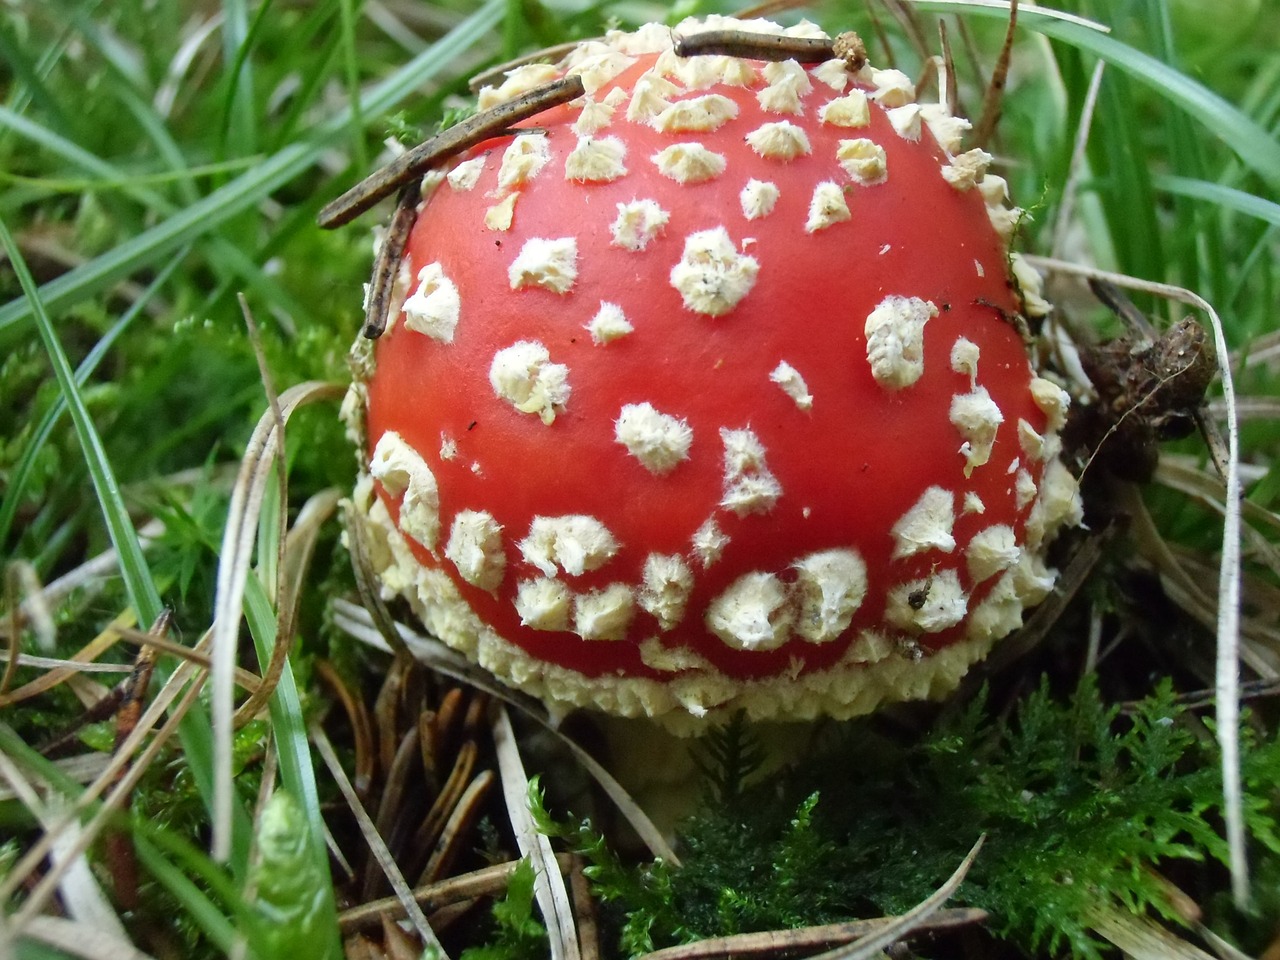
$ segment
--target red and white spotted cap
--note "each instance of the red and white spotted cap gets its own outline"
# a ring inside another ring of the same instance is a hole
[[[428,177],[387,331],[366,356],[347,409],[367,457],[356,500],[369,519],[385,593],[406,598],[431,632],[509,683],[557,704],[661,717],[674,728],[743,708],[751,717],[853,716],[884,702],[943,694],[1053,587],[1043,556],[1048,540],[1081,517],[1076,483],[1057,455],[1068,395],[1033,369],[1013,317],[1047,312],[1036,275],[1005,249],[1016,218],[985,153],[960,146],[969,124],[936,104],[919,104],[905,74],[836,60],[812,66],[714,55],[677,58],[666,26],[586,42],[556,66],[521,66],[480,96],[486,107],[565,74],[582,75],[587,95],[526,121],[529,133],[492,138]],[[678,26],[679,35],[713,26],[820,37],[818,28],[716,19]]]

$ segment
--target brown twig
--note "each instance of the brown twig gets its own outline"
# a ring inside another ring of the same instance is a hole
[[[431,167],[488,139],[500,135],[514,124],[583,95],[584,87],[580,76],[570,76],[540,86],[517,98],[476,114],[407,151],[321,209],[316,222],[323,228],[332,229],[346,224],[411,181],[419,178]]]
[[[834,57],[834,41],[828,38],[795,37],[736,30],[706,30],[691,35],[676,37],[674,51],[677,56],[720,55],[759,60],[776,61],[795,60],[800,63],[821,63]]]
[[[392,297],[414,222],[417,216],[417,207],[422,197],[421,182],[415,179],[401,188],[394,211],[379,249],[370,285],[362,335],[371,340],[379,338],[386,328],[390,314]]]
[[[984,95],[981,117],[974,131],[973,142],[975,147],[984,149],[993,134],[1002,112],[1003,94],[1006,86],[1017,22],[1018,0],[1011,0],[1008,24],[1003,44],[989,84]]]
[[[642,960],[718,960],[724,958],[772,957],[834,947],[854,941],[888,925],[894,918],[871,919],[776,931],[758,932],[704,940],[652,952],[643,956]],[[984,922],[989,915],[984,911],[974,908],[958,908],[939,911],[912,932],[918,934],[944,932]]]

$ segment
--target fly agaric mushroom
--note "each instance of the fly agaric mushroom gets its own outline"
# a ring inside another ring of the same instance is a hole
[[[775,57],[796,45],[826,43],[818,28],[715,18],[677,27],[680,37],[713,28],[740,31],[747,55],[676,56],[670,29],[656,25],[583,43],[558,64],[520,66],[479,95],[485,109],[563,76],[580,76],[585,93],[470,148],[429,173],[394,288],[389,329],[362,351],[347,413],[367,458],[357,493],[386,595],[405,597],[430,631],[505,681],[556,704],[662,718],[674,728],[740,708],[753,717],[853,716],[884,701],[939,696],[1052,589],[1044,550],[1060,528],[1081,520],[1076,483],[1057,455],[1068,395],[1033,369],[1015,317],[1047,312],[1035,274],[1006,249],[1018,213],[1005,207],[1005,182],[986,172],[989,154],[960,148],[968,123],[936,104],[918,104],[907,76],[867,65],[861,52],[810,64]]]

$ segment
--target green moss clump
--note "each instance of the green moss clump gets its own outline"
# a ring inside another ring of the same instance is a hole
[[[749,783],[741,762],[754,754],[749,727],[737,722],[712,737],[705,751],[709,802],[680,831],[681,869],[660,862],[625,868],[586,827],[568,832],[593,865],[589,872],[602,899],[611,905],[619,944],[626,955],[696,939],[905,912],[946,880],[981,833],[988,841],[953,904],[988,910],[990,932],[1027,951],[1099,959],[1105,946],[1089,922],[1103,906],[1179,922],[1160,874],[1187,862],[1227,861],[1226,845],[1220,834],[1221,787],[1214,745],[1179,706],[1168,684],[1128,709],[1105,705],[1093,681],[1085,681],[1066,703],[1054,699],[1045,681],[1008,719],[992,718],[983,697],[905,748],[873,736],[868,723],[848,724],[829,751],[785,773]],[[1248,742],[1244,758],[1249,830],[1259,853],[1280,853],[1274,787],[1280,775],[1280,745]]]

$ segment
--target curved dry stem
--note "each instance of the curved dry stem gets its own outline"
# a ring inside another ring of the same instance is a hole
[[[249,575],[265,491],[274,471],[276,459],[283,448],[282,428],[294,411],[304,404],[340,397],[345,391],[341,384],[313,381],[290,387],[260,419],[248,443],[228,509],[218,566],[212,646],[211,707],[214,734],[212,835],[211,856],[222,861],[230,855],[233,794],[232,779],[232,742],[234,726],[234,672],[246,579]],[[288,645],[288,637],[277,637],[277,645]]]
[[[534,894],[547,930],[551,960],[579,960],[580,954],[576,928],[565,878],[547,837],[538,830],[529,807],[529,782],[507,711],[500,703],[495,709],[493,736],[503,794],[512,828],[521,854],[529,860],[535,873]]]
[[[985,834],[980,836],[959,866],[941,887],[915,907],[876,930],[846,946],[839,947],[816,956],[813,960],[872,960],[882,955],[885,949],[919,927],[940,910],[960,886],[985,842]]]
[[[332,696],[336,697],[346,716],[351,731],[355,760],[355,788],[358,796],[367,797],[374,775],[376,755],[373,746],[373,737],[369,715],[362,701],[355,697],[335,668],[327,660],[317,660],[313,669],[316,677]]]
[[[336,489],[330,488],[315,495],[304,504],[293,526],[283,540],[282,558],[279,567],[279,585],[277,589],[277,641],[272,650],[272,656],[260,681],[252,690],[251,695],[235,712],[233,724],[238,728],[256,716],[271,697],[287,664],[304,583],[321,529],[336,511],[341,495]]]
[[[1139,290],[1200,309],[1210,318],[1225,404],[1227,431],[1227,464],[1223,542],[1218,584],[1216,680],[1217,698],[1216,711],[1217,733],[1221,750],[1224,787],[1224,810],[1234,899],[1238,907],[1245,908],[1250,900],[1250,884],[1246,850],[1239,748],[1239,634],[1241,565],[1240,544],[1240,504],[1242,493],[1239,465],[1239,433],[1230,356],[1221,320],[1211,304],[1192,291],[1172,285],[1143,280],[1058,260],[1027,256],[1028,262],[1039,269],[1104,280],[1125,288]]]

